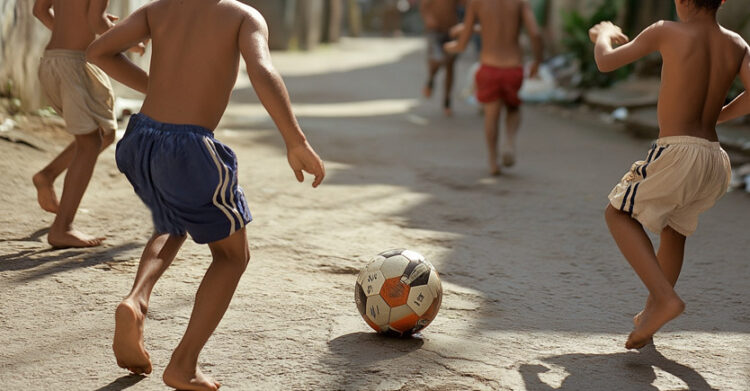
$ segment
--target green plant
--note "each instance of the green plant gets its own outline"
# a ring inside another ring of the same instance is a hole
[[[562,41],[563,47],[567,50],[568,54],[578,61],[580,65],[581,80],[578,86],[585,88],[610,86],[615,82],[625,78],[632,72],[633,66],[623,67],[613,72],[605,73],[600,72],[595,63],[593,47],[588,34],[588,30],[597,23],[609,20],[614,20],[617,16],[618,10],[622,9],[622,0],[604,0],[595,10],[591,16],[586,17],[576,10],[562,13],[563,28],[565,35]]]

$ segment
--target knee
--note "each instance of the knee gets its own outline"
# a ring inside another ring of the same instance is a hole
[[[78,151],[84,150],[85,151],[96,151],[97,154],[103,143],[102,138],[98,130],[91,133],[83,135],[76,135],[76,146]]]
[[[214,260],[230,265],[234,268],[240,273],[244,272],[247,267],[249,263],[250,257],[250,253],[246,246],[244,249],[234,249],[230,250],[226,249],[223,251],[214,252]]]

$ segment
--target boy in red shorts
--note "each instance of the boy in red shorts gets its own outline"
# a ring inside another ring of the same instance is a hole
[[[492,175],[499,175],[500,171],[497,160],[498,133],[499,123],[502,108],[506,107],[505,141],[502,148],[502,161],[504,166],[509,167],[515,163],[515,138],[520,122],[520,108],[521,102],[518,96],[524,77],[522,52],[519,41],[521,27],[522,23],[532,40],[535,60],[531,68],[530,77],[535,77],[542,59],[542,42],[539,29],[529,3],[525,0],[472,0],[468,6],[464,22],[465,27],[456,41],[446,43],[445,50],[451,53],[463,52],[470,41],[475,23],[479,22],[482,45],[480,56],[481,67],[476,75],[477,91],[477,98],[484,106],[486,140],[489,152],[490,171]]]

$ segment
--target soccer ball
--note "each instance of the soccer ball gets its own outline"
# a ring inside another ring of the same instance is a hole
[[[408,336],[418,332],[427,326],[436,316],[440,307],[442,298],[442,286],[438,274],[433,265],[420,254],[410,250],[396,249],[383,252],[376,256],[360,272],[355,285],[355,301],[360,314],[368,325],[377,332],[397,336]]]

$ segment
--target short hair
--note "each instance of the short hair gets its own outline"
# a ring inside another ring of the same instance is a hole
[[[723,4],[725,0],[691,0],[689,1],[697,7],[709,10],[716,10]]]

